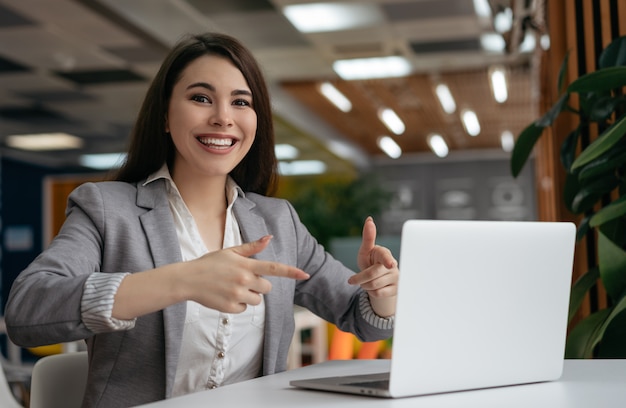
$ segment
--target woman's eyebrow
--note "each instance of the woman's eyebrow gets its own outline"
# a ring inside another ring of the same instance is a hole
[[[187,88],[188,90],[197,87],[204,88],[210,91],[215,92],[216,88],[211,84],[204,82],[198,82],[190,84]],[[243,95],[252,96],[252,92],[246,89],[237,89],[233,91],[232,90],[231,95]]]

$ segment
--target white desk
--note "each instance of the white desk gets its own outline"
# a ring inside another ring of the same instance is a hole
[[[144,406],[153,408],[234,407],[269,407],[273,408],[334,407],[379,407],[444,408],[448,407],[479,408],[500,407],[515,408],[543,407],[558,408],[597,408],[626,406],[626,360],[566,360],[564,373],[560,381],[453,393],[397,399],[389,399],[297,389],[288,385],[291,379],[383,371],[389,366],[388,360],[349,360],[345,361],[330,361],[211,390],[162,401]]]

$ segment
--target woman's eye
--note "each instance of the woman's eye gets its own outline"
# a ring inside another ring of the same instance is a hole
[[[248,100],[242,99],[238,99],[234,101],[233,100],[233,104],[239,106],[250,106],[251,104]]]
[[[202,103],[210,103],[210,99],[207,97],[203,95],[195,95],[191,97],[191,100]]]

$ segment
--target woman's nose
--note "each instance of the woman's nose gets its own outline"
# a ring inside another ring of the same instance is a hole
[[[211,124],[215,126],[232,126],[233,122],[232,115],[230,111],[230,105],[219,104],[215,104],[212,110],[211,117],[209,119]]]

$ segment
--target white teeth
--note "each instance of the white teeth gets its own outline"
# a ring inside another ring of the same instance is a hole
[[[234,142],[234,140],[229,138],[224,139],[222,138],[198,138],[199,141],[203,144],[209,146],[209,145],[220,146],[231,146]]]

